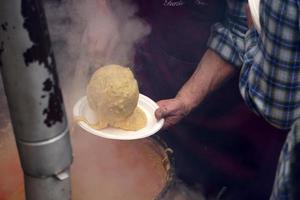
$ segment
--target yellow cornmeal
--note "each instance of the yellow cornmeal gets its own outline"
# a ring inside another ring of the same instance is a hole
[[[125,129],[123,130],[135,131],[141,129],[145,127],[147,122],[147,118],[144,112],[144,111],[139,108],[136,108],[133,113],[132,115],[131,115],[126,119],[124,121],[116,122],[110,126],[112,126],[118,128]]]
[[[74,116],[74,121],[76,122],[80,122],[82,121],[87,124],[92,128],[98,130],[104,129],[104,128],[108,127],[108,123],[106,122],[104,122],[100,120],[94,124],[90,123],[85,117],[82,116],[78,117],[80,116],[76,116],[75,118]]]
[[[77,122],[82,121],[89,125],[90,127],[94,129],[99,130],[106,128],[109,126],[122,129],[125,130],[131,131],[135,131],[141,129],[145,127],[147,123],[147,118],[144,112],[144,111],[137,107],[134,111],[132,115],[129,116],[129,117],[122,121],[113,123],[114,124],[109,124],[106,122],[99,120],[97,123],[93,124],[89,123],[84,117],[76,117],[73,119]]]
[[[94,111],[98,114],[99,118],[104,120],[111,124],[125,119],[132,114],[137,105],[139,94],[138,85],[136,80],[133,74],[129,68],[124,67],[117,65],[108,65],[98,69],[93,75],[87,87],[87,97],[89,105]]]
[[[135,131],[145,127],[147,120],[145,113],[141,109],[137,108],[137,106],[139,95],[138,85],[136,80],[131,70],[128,68],[117,65],[108,65],[98,69],[93,75],[87,87],[87,97],[88,103],[92,110],[96,112],[98,117],[101,121],[96,124],[90,125],[85,119],[81,119],[81,121],[84,121],[88,124],[93,128],[98,129],[102,129],[108,126],[114,127],[126,130]]]

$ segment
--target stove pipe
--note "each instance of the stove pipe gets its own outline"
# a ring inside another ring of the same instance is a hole
[[[72,153],[69,134],[62,96],[58,81],[53,53],[50,41],[43,8],[40,0],[2,0],[0,6],[0,66],[5,90],[7,98],[13,127],[19,154],[24,174],[26,195],[26,200],[64,200],[71,199],[69,168],[72,162]]]

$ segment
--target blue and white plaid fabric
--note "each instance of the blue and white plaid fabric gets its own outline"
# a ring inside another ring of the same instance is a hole
[[[260,7],[260,15],[261,31],[259,35],[254,29],[248,30],[246,21],[245,8],[247,1],[243,0],[227,0],[228,7],[227,16],[224,22],[216,24],[212,29],[212,33],[208,43],[209,47],[227,61],[240,69],[240,80],[239,84],[241,93],[247,104],[251,109],[276,127],[283,129],[290,129],[293,124],[293,128],[289,133],[286,141],[282,150],[279,162],[271,200],[288,200],[293,199],[290,195],[290,173],[292,150],[296,144],[300,142],[299,138],[300,126],[296,126],[300,119],[300,12],[300,0],[261,0]]]
[[[295,120],[300,117],[300,32],[299,19],[300,7],[298,6],[299,0],[289,0],[285,1],[279,0],[261,0],[260,15],[262,28],[259,38],[257,34],[249,34],[249,37],[246,37],[246,43],[252,43],[249,47],[245,49],[244,64],[242,68],[240,79],[240,86],[242,94],[247,102],[270,123],[280,128],[289,129]],[[249,62],[249,57],[252,62]]]
[[[281,154],[279,159],[279,163],[277,167],[277,169],[275,181],[273,187],[273,191],[270,200],[298,200],[299,198],[298,196],[294,196],[295,191],[292,190],[299,190],[299,185],[293,185],[291,178],[300,178],[298,177],[294,177],[290,174],[292,174],[292,168],[293,162],[298,162],[300,161],[295,159],[295,148],[298,143],[299,146],[300,142],[300,120],[297,120],[293,125],[291,131],[289,132],[284,145],[281,151]],[[300,169],[296,169],[296,170],[300,170]],[[296,165],[299,166],[299,164]]]
[[[212,28],[211,35],[208,42],[208,46],[218,54],[225,60],[235,66],[239,68],[242,66],[243,60],[242,58],[244,54],[244,35],[248,29],[247,24],[247,19],[244,12],[245,2],[247,1],[231,0],[227,0],[227,4],[228,8],[226,14],[224,22],[216,23]]]
[[[275,126],[284,129],[289,129],[294,121],[300,117],[300,15],[300,0],[262,0],[260,7],[260,20],[262,29],[259,37],[255,30],[247,30],[245,11],[244,7],[247,1],[235,0],[228,0],[228,6],[227,18],[225,23],[219,23],[214,26],[212,31],[212,35],[209,41],[209,47],[230,63],[241,68],[240,83],[240,87],[242,95],[251,109],[258,113],[269,122]]]

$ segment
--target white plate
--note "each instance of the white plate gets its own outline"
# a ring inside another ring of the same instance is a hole
[[[147,122],[146,126],[142,129],[135,131],[128,131],[120,129],[114,128],[109,127],[104,129],[98,130],[92,128],[86,123],[82,121],[78,122],[79,126],[88,132],[97,136],[98,136],[110,139],[123,140],[131,140],[144,138],[152,135],[159,131],[162,127],[164,123],[164,119],[159,120],[159,121],[155,118],[154,113],[158,106],[153,100],[144,95],[140,94],[139,96],[138,107],[142,109],[145,113],[147,118]],[[73,114],[75,118],[80,116],[85,118],[88,122],[92,124],[97,122],[97,117],[88,105],[87,98],[88,97],[84,96],[76,103],[73,109]]]
[[[261,28],[260,21],[259,10],[260,4],[260,0],[248,0],[248,2],[250,10],[254,25],[257,31],[260,32]]]

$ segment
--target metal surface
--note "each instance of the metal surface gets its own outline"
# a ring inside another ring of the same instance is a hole
[[[71,146],[65,114],[62,96],[59,86],[58,79],[56,72],[55,63],[43,9],[41,5],[41,1],[35,0],[2,0],[0,7],[0,66],[5,90],[9,106],[10,113],[21,162],[25,176],[26,197],[30,200],[51,200],[57,199],[61,200],[70,199],[70,179],[67,172],[72,161]]]
[[[67,129],[60,135],[52,139],[40,142],[29,143],[27,142],[17,141],[18,148],[22,166],[26,174],[28,175],[40,177],[51,176],[51,175],[59,173],[65,169],[72,161],[70,143],[69,133]]]
[[[48,177],[41,179],[28,176],[25,176],[25,181],[26,199],[33,200],[67,200],[71,199],[71,191],[69,186],[71,181],[69,176],[66,178],[62,180],[59,179],[55,176]],[[65,173],[69,173],[68,170],[67,172],[63,172]]]
[[[65,117],[61,92],[58,83],[58,78],[55,71],[55,61],[54,59],[42,6],[40,5],[40,1],[34,0],[2,0],[0,8],[0,27],[1,31],[0,40],[0,53],[2,60],[2,74],[12,120],[17,123],[14,127],[17,139],[30,142],[45,140],[56,136],[66,129],[67,121]]]
[[[166,183],[164,187],[156,197],[155,200],[161,200],[168,199],[168,193],[172,193],[171,189],[175,187],[176,179],[177,179],[175,173],[175,163],[173,154],[173,150],[168,147],[167,143],[164,142],[159,136],[160,135],[154,135],[149,138],[155,143],[157,143],[157,147],[159,147],[163,150],[162,155],[163,153],[163,158],[162,163],[167,173],[167,177]]]

